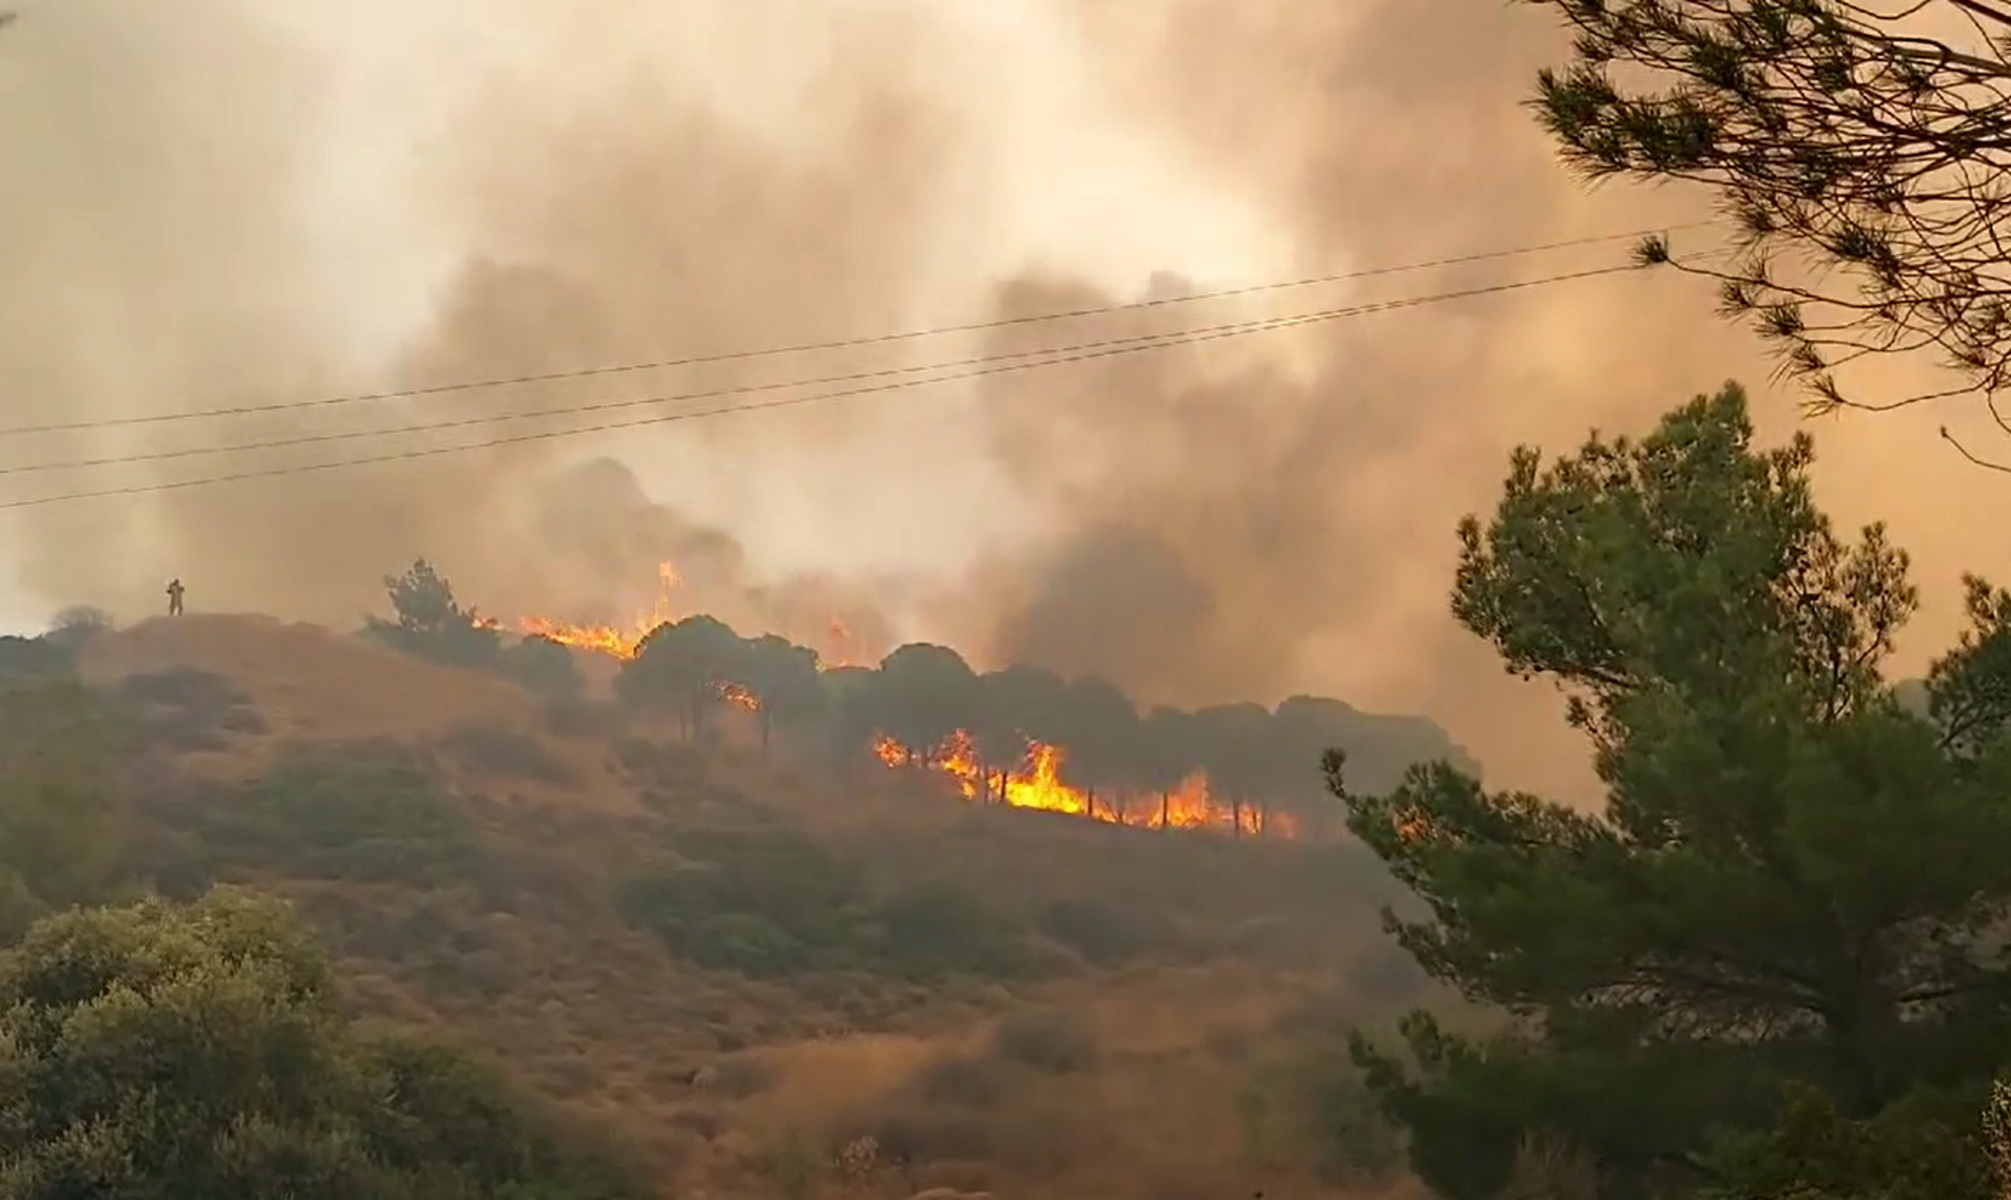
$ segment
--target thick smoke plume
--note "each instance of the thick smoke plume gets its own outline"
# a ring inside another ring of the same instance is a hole
[[[1559,167],[1519,101],[1562,42],[1540,12],[1467,0],[838,3],[365,4],[314,15],[276,0],[33,3],[0,39],[1,382],[6,425],[89,420],[707,355],[1467,254],[1707,216],[1688,192],[1588,191]],[[1437,715],[1503,779],[1544,787],[1575,783],[1584,759],[1541,696],[1513,686],[1445,613],[1455,519],[1488,505],[1516,442],[1569,448],[1593,426],[1630,427],[1729,376],[1766,379],[1747,335],[1714,320],[1708,289],[1668,276],[1624,275],[988,379],[967,389],[938,388],[397,463],[17,510],[9,531],[24,583],[43,600],[145,612],[170,574],[189,582],[191,604],[346,622],[379,601],[378,577],[426,554],[486,609],[597,618],[649,596],[657,558],[678,559],[694,606],[794,635],[834,614],[957,643],[987,667],[1014,661],[1115,678],[1143,700],[1194,705],[1313,691]],[[1617,245],[949,338],[174,424],[0,440],[0,465],[172,451],[830,376],[1471,287],[1618,262]],[[1959,517],[1997,481],[1954,471],[1920,415],[1822,429],[1828,481],[1841,519],[1890,516],[1935,586],[1976,559]],[[802,394],[797,390],[478,427],[0,478],[0,500],[173,482]],[[357,146],[410,150],[360,185]]]

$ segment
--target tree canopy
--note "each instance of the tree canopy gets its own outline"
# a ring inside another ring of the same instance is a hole
[[[453,665],[488,668],[498,664],[502,647],[501,635],[493,623],[483,620],[473,608],[465,608],[458,602],[451,585],[430,562],[420,558],[400,576],[385,578],[384,582],[395,619],[367,618],[366,629],[372,636],[406,653]]]
[[[362,1038],[341,1017],[329,963],[282,906],[245,893],[218,892],[185,909],[153,900],[127,908],[76,911],[41,921],[0,965],[0,1199],[45,1200],[84,1196],[148,1200],[209,1200],[224,1196],[288,1196],[314,1200],[637,1200],[653,1194],[605,1155],[572,1148],[556,1122],[524,1106],[498,1077],[453,1050],[413,1040]]]
[[[1672,412],[1648,438],[1597,440],[1546,466],[1535,449],[1518,450],[1493,519],[1464,521],[1453,608],[1462,624],[1494,645],[1508,670],[1560,686],[1608,791],[1603,810],[1588,814],[1520,792],[1493,792],[1451,765],[1417,767],[1387,796],[1349,789],[1338,753],[1326,765],[1351,827],[1423,903],[1427,918],[1389,921],[1400,942],[1430,974],[1511,1017],[1504,1033],[1460,1036],[1421,1012],[1405,1022],[1403,1057],[1357,1039],[1356,1052],[1389,1112],[1408,1129],[1417,1172],[1447,1197],[1476,1200],[1501,1189],[1532,1142],[1562,1143],[1597,1164],[1600,1200],[1785,1194],[1790,1183],[1822,1195],[1963,1200],[1990,1196],[1974,1123],[1992,1076],[2011,1054],[2011,971],[2000,929],[2011,900],[2008,720],[2011,716],[2011,596],[1972,580],[1970,630],[1929,672],[1927,715],[1904,707],[1878,671],[1916,600],[1905,557],[1875,525],[1845,539],[1814,506],[1808,483],[1810,440],[1756,449],[1743,393],[1731,385]]]
[[[662,708],[678,712],[692,736],[703,736],[709,714],[721,701],[721,686],[733,682],[746,662],[742,640],[728,625],[710,616],[698,615],[658,627],[642,640],[635,656],[624,668],[616,683],[620,697],[637,706]]]
[[[528,690],[543,697],[560,700],[577,698],[584,686],[584,681],[570,650],[562,644],[546,636],[534,635],[500,651],[503,670]]]
[[[1788,369],[1808,384],[1819,409],[1856,403],[1835,372],[1870,353],[1929,351],[1956,374],[1944,395],[1973,389],[1989,398],[2011,382],[2011,276],[2006,275],[2001,228],[2011,147],[2005,137],[2007,99],[2011,101],[2011,7],[1992,0],[1927,0],[1878,8],[1845,0],[1526,0],[1554,8],[1577,34],[1570,62],[1540,74],[1535,106],[1569,163],[1588,176],[1698,181],[1716,192],[1736,226],[1739,255],[1727,268],[1689,268],[1720,279],[1725,310],[1748,318],[1783,352]],[[1667,242],[1653,238],[1642,250],[1647,261],[1672,261]],[[1784,260],[1790,251],[1815,269],[1799,270]]]
[[[659,625],[643,637],[614,680],[615,695],[630,712],[671,715],[687,737],[704,741],[722,732],[728,711],[742,711],[757,725],[764,752],[779,735],[784,754],[830,763],[863,760],[890,738],[918,765],[940,765],[948,755],[969,756],[984,800],[1003,799],[1010,777],[1028,771],[1037,745],[1056,749],[1049,759],[1063,784],[1085,794],[1100,815],[1148,818],[1147,805],[1166,818],[1173,794],[1197,773],[1209,776],[1211,795],[1234,815],[1236,831],[1261,830],[1271,813],[1288,813],[1299,829],[1336,830],[1339,815],[1316,767],[1321,749],[1346,747],[1358,776],[1388,787],[1413,762],[1444,757],[1471,763],[1429,719],[1365,714],[1337,700],[1295,695],[1275,708],[1247,702],[1189,712],[1165,707],[1148,712],[1111,680],[1068,678],[1046,668],[1018,665],[981,673],[950,647],[914,642],[893,649],[877,666],[824,668],[816,651],[774,634],[745,637],[713,615],[696,614]],[[548,700],[575,700],[586,687],[573,650],[546,636],[513,641],[459,600],[446,578],[424,559],[385,583],[393,616],[370,618],[367,633],[387,645],[428,660],[500,673]],[[0,641],[0,679],[15,659],[28,671],[40,643],[14,654]]]

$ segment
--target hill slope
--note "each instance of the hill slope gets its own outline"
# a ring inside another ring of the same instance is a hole
[[[697,750],[592,705],[544,706],[501,678],[421,662],[316,628],[244,616],[156,620],[94,640],[79,669],[129,714],[136,867],[164,889],[191,894],[213,880],[248,881],[295,899],[345,963],[353,1005],[367,1016],[447,1030],[493,1054],[531,1085],[625,1134],[678,1194],[799,1195],[842,1186],[891,1194],[939,1183],[1016,1195],[1306,1194],[1340,1180],[1368,1189],[1388,1145],[1336,1087],[1328,1056],[1344,1023],[1378,1019],[1422,995],[1419,982],[1378,932],[1383,876],[1355,848],[1134,829],[1062,815],[966,805],[926,778],[871,766],[847,772],[769,766],[753,750]]]

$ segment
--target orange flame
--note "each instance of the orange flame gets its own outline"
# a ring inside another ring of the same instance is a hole
[[[658,566],[658,594],[652,609],[638,615],[626,626],[610,624],[576,624],[542,616],[524,617],[518,623],[519,632],[526,636],[541,636],[570,647],[606,654],[625,661],[634,658],[643,640],[657,628],[678,620],[673,594],[681,582],[672,563],[662,561]]]
[[[749,713],[758,713],[762,707],[759,697],[747,688],[729,681],[721,681],[716,686],[717,695],[723,702]]]
[[[1252,806],[1225,803],[1212,794],[1205,772],[1192,773],[1176,788],[1159,794],[1117,789],[1105,794],[1068,786],[1061,777],[1066,750],[1043,742],[1029,742],[1021,762],[1009,770],[988,766],[979,759],[972,736],[960,729],[929,754],[918,754],[891,737],[879,736],[872,745],[875,756],[889,768],[920,764],[954,781],[963,799],[972,803],[1001,803],[1012,807],[1064,813],[1137,828],[1208,830],[1291,838],[1298,834],[1291,816]]]

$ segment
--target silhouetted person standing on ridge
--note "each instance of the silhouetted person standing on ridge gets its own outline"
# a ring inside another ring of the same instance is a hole
[[[184,597],[185,589],[179,578],[174,578],[166,588],[166,593],[169,599],[168,612],[170,616],[182,615],[184,611]]]

